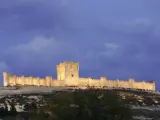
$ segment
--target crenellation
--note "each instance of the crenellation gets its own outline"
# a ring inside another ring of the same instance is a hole
[[[118,87],[117,84],[117,80],[108,80],[107,86],[110,87]]]
[[[21,86],[25,85],[44,86],[87,86],[104,87],[127,88],[140,89],[151,90],[155,91],[155,83],[154,81],[150,82],[145,82],[144,80],[140,82],[136,81],[132,78],[131,77],[128,81],[124,80],[118,80],[120,79],[112,80],[108,80],[105,76],[101,77],[98,79],[94,79],[90,77],[86,78],[80,78],[79,75],[79,63],[77,62],[68,62],[64,61],[66,62],[60,63],[57,66],[57,80],[53,79],[52,76],[46,76],[45,78],[33,77],[34,76],[25,77],[24,75],[20,76],[12,75],[11,76],[9,72],[3,72],[3,76],[4,86],[10,86],[21,85]]]
[[[127,81],[122,80],[124,81],[119,81],[118,87],[123,88],[128,88],[129,84],[129,82]],[[130,88],[131,88],[131,87],[130,86]]]

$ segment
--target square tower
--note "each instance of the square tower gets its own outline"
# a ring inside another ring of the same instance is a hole
[[[57,65],[57,80],[62,80],[69,79],[73,78],[71,79],[75,78],[79,78],[79,63],[77,62],[64,62]]]

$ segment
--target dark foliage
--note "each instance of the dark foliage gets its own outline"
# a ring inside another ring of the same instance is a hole
[[[17,112],[15,107],[13,103],[10,104],[11,108],[9,112],[10,114],[10,115],[14,116],[17,115]]]
[[[96,90],[90,89],[83,91],[81,90],[73,92],[58,92],[48,104],[39,111],[35,117],[35,119],[39,120],[43,119],[44,120],[49,120],[47,119],[54,120],[130,120],[132,115],[129,106],[126,105],[124,100],[123,100],[118,96],[116,91],[111,92],[100,90]]]
[[[15,107],[13,103],[9,105],[11,106],[11,108],[9,112],[8,107],[6,103],[5,102],[5,107],[1,107],[0,110],[0,117],[2,118],[8,116],[16,116],[17,114],[16,108]]]
[[[24,106],[24,110],[27,111],[36,111],[37,109],[37,104],[33,102],[31,103],[26,103]]]

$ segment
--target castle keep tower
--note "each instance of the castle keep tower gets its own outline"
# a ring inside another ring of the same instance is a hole
[[[61,80],[72,79],[78,79],[79,77],[79,63],[77,62],[64,62],[57,65],[57,80]]]

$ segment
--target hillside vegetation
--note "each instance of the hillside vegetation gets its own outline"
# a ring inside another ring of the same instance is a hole
[[[144,119],[153,119],[158,120],[160,117],[159,113],[160,111],[160,96],[156,94],[145,92],[125,90],[113,90],[93,89],[89,89],[85,90],[78,90],[58,91],[50,93],[40,94],[28,94],[9,96],[5,96],[1,97],[0,102],[2,107],[6,108],[6,103],[8,106],[8,111],[12,111],[2,116],[3,111],[2,109],[0,114],[3,119],[7,119],[8,115],[14,118],[18,116],[18,119],[20,119],[20,115],[24,119],[28,120],[29,118],[33,120],[119,120]],[[10,108],[10,104],[12,106],[11,108],[16,108],[17,112],[14,112],[14,114],[10,114],[14,111]]]

